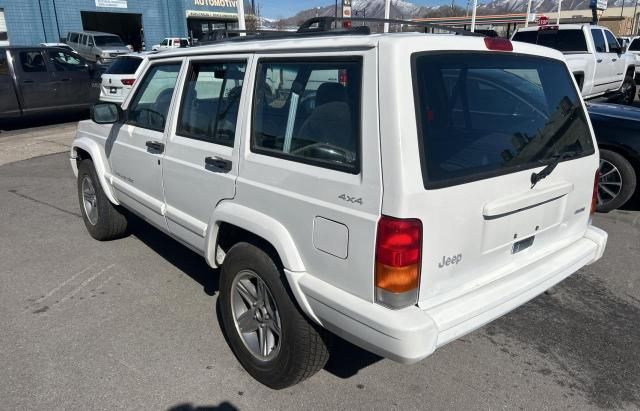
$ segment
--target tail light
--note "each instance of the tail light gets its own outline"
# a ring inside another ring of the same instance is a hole
[[[136,79],[120,79],[121,83],[126,86],[132,86],[134,84],[135,80]]]
[[[399,219],[382,216],[378,223],[376,244],[375,271],[376,301],[381,304],[393,308],[402,308],[416,303],[419,289],[422,239],[422,222],[417,219]]]
[[[503,51],[513,51],[513,46],[510,40],[502,38],[485,37],[484,40],[486,46],[488,50]]]
[[[593,190],[591,207],[590,214],[592,215],[595,213],[597,205],[598,199],[598,189],[600,173],[598,168],[595,174]]]

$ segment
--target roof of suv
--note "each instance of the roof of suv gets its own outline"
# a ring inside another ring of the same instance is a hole
[[[330,35],[276,38],[272,39],[264,38],[254,40],[232,41],[222,41],[207,45],[190,48],[172,49],[153,55],[149,55],[150,60],[189,56],[262,52],[268,52],[273,53],[335,51],[361,50],[384,46],[404,48],[411,44],[419,44],[425,51],[432,50],[453,50],[488,51],[483,36],[469,36],[430,34],[411,32],[409,33],[395,33],[360,35]],[[563,59],[562,54],[555,50],[531,44],[518,42],[513,46],[521,52]]]

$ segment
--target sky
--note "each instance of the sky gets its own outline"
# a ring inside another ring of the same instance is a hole
[[[299,11],[319,6],[323,7],[324,6],[334,5],[336,1],[328,0],[257,0],[256,2],[260,4],[262,16],[269,18],[291,17]],[[422,5],[438,3],[450,3],[446,0],[439,1],[429,0],[408,0],[417,5]],[[460,2],[462,0],[457,0],[456,3]],[[338,0],[340,5],[342,0]]]

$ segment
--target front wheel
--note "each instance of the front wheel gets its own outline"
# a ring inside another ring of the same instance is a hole
[[[636,186],[636,174],[632,165],[621,155],[615,152],[601,148],[600,153],[599,180],[596,210],[600,212],[608,212],[618,208],[625,204],[634,194]]]
[[[114,205],[110,201],[105,194],[98,178],[92,161],[88,159],[81,161],[78,166],[78,176],[77,185],[80,208],[85,225],[88,231],[93,238],[97,240],[104,241],[119,238],[125,235],[127,228],[127,220],[124,214]]]
[[[285,285],[286,279],[281,271],[267,253],[255,246],[247,243],[237,243],[226,255],[222,269],[220,284],[220,309],[224,330],[232,350],[244,368],[259,382],[273,389],[281,389],[294,385],[316,373],[326,364],[329,354],[327,345],[328,334],[306,318],[294,302],[291,294]]]

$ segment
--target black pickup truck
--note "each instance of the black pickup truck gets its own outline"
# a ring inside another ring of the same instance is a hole
[[[83,109],[88,107],[98,100],[100,90],[99,85],[99,72],[96,67],[74,52],[65,49],[52,47],[0,47],[0,118],[13,118],[37,113]]]

